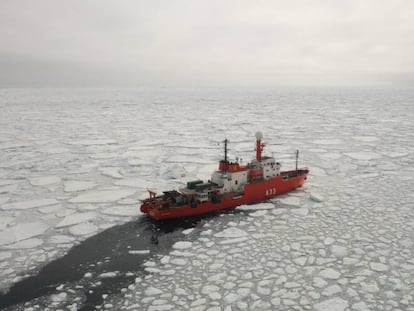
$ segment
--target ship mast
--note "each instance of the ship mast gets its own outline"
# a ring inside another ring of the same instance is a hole
[[[298,163],[299,151],[297,148],[296,153],[296,171],[298,171]]]
[[[227,145],[228,141],[226,138],[224,141],[224,159],[219,162],[219,170],[223,172],[227,171],[228,169],[229,164],[228,161],[228,155],[227,157],[228,150]]]
[[[226,138],[224,141],[224,160],[226,164],[227,162],[227,153],[228,149],[227,151],[227,145],[228,141]]]
[[[262,156],[262,152],[265,145],[262,143],[261,142],[262,137],[263,139],[263,134],[259,131],[255,133],[256,139],[256,159],[259,163],[261,160]]]

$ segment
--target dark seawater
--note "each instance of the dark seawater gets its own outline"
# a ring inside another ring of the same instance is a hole
[[[121,289],[133,284],[136,277],[144,275],[143,262],[154,255],[168,253],[174,243],[183,239],[182,230],[199,227],[217,214],[210,214],[202,217],[157,222],[146,217],[114,227],[89,238],[71,249],[65,256],[51,262],[41,269],[38,274],[23,280],[13,285],[7,293],[0,295],[0,309],[15,310],[30,306],[37,305],[42,308],[47,307],[46,303],[51,302],[43,296],[60,293],[56,288],[63,284],[66,292],[71,288],[74,293],[74,298],[81,296],[83,300],[78,305],[82,306],[80,310],[93,310],[103,303],[102,294],[110,295],[120,293]],[[116,277],[97,278],[101,273],[118,271]],[[142,255],[130,254],[128,250],[149,250],[150,254]],[[83,276],[89,271],[94,276],[88,279]]]

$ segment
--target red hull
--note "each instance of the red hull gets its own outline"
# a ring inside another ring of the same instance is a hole
[[[272,198],[291,191],[302,186],[307,177],[308,170],[291,171],[283,172],[280,176],[252,183],[246,184],[244,187],[244,193],[239,193],[231,192],[224,195],[224,197],[220,202],[216,203],[209,201],[201,203],[197,202],[196,206],[185,205],[178,207],[173,207],[165,209],[154,208],[145,203],[141,205],[141,211],[148,214],[151,217],[157,220],[175,218],[189,217],[235,207],[239,205],[257,203]]]

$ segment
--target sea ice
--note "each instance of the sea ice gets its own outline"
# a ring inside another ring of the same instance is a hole
[[[122,189],[118,190],[103,190],[91,191],[81,194],[76,197],[69,200],[69,202],[74,203],[107,203],[116,201],[129,196],[135,193],[135,190],[131,189]]]
[[[145,295],[148,296],[150,296],[159,295],[163,293],[164,292],[154,287],[148,287],[145,291]]]
[[[10,198],[6,196],[0,196],[0,205],[1,205],[9,201]]]
[[[119,275],[119,272],[117,271],[113,271],[109,272],[107,272],[101,273],[99,276],[98,274],[98,278],[113,278]]]
[[[376,262],[371,262],[370,265],[371,269],[378,272],[383,272],[388,270],[388,266],[382,263]]]
[[[120,169],[116,167],[103,167],[99,169],[103,175],[117,179],[121,179],[125,177],[120,173]]]
[[[237,209],[242,210],[250,211],[251,210],[255,211],[256,210],[262,210],[275,209],[274,204],[270,203],[258,203],[260,204],[248,205],[242,205],[237,207]]]
[[[281,198],[279,199],[280,203],[291,206],[300,206],[301,201],[300,198],[295,197],[291,196],[287,196],[283,198]]]
[[[348,252],[346,247],[338,245],[332,245],[331,247],[331,251],[334,256],[337,257],[342,257],[346,256]]]
[[[4,246],[5,248],[10,249],[30,249],[35,248],[43,244],[43,240],[38,238],[30,238],[32,239],[28,239],[24,240],[11,244]]]
[[[97,231],[99,229],[93,224],[88,222],[86,223],[81,223],[72,227],[70,227],[69,232],[74,235],[79,236],[89,235]]]
[[[322,292],[322,295],[327,296],[331,296],[339,293],[343,291],[342,290],[340,286],[336,284],[330,286],[325,288]]]
[[[301,216],[307,216],[309,212],[309,209],[304,207],[302,208],[293,208],[289,209],[289,213],[290,212],[296,215]]]
[[[310,199],[316,202],[323,202],[324,199],[323,196],[318,193],[316,193],[312,192],[310,196]]]
[[[43,176],[39,177],[33,178],[30,179],[30,183],[34,186],[43,186],[60,183],[61,181],[60,177],[56,176]]]
[[[145,185],[143,184],[143,180],[140,178],[124,178],[126,179],[116,180],[114,184],[118,186],[125,186],[135,188],[140,188],[145,189]]]
[[[339,145],[343,143],[343,141],[339,139],[333,138],[331,139],[319,139],[314,141],[314,144],[319,145]]]
[[[232,227],[228,228],[227,228],[222,231],[215,234],[214,235],[215,237],[224,238],[233,238],[246,237],[248,234],[244,231],[240,229]]]
[[[266,215],[267,215],[268,211],[266,210],[260,210],[249,214],[250,217],[262,217]]]
[[[172,247],[175,249],[181,250],[183,249],[187,249],[192,247],[192,242],[188,241],[181,241],[174,243]]]
[[[150,253],[150,250],[129,250],[128,253],[134,255],[145,255]]]
[[[131,206],[124,205],[122,206],[115,206],[106,208],[101,211],[103,214],[117,216],[136,216],[138,213],[138,207],[136,206],[131,205]]]
[[[318,311],[342,311],[348,308],[348,302],[338,297],[336,297],[321,302],[314,305],[315,310]]]
[[[15,218],[14,217],[4,216],[0,218],[0,230],[2,230],[6,228],[8,224],[9,225]]]
[[[96,218],[97,214],[94,212],[88,212],[86,213],[75,213],[65,217],[65,218],[56,225],[56,228],[59,228],[69,226],[87,221],[91,220]]]
[[[363,161],[379,159],[381,158],[381,155],[373,152],[367,151],[363,152],[363,151],[359,152],[355,152],[347,153],[344,154],[351,158],[357,160],[365,160]]]
[[[72,145],[88,146],[99,145],[103,145],[116,144],[117,142],[116,140],[112,139],[85,139],[81,140],[73,140],[68,143]]]
[[[375,136],[353,136],[354,139],[357,140],[365,142],[374,142],[379,140],[379,138]]]
[[[4,204],[1,208],[5,210],[11,210],[15,209],[20,210],[31,209],[44,206],[53,205],[58,203],[59,202],[54,199],[36,199],[38,200],[23,201],[10,203]]]
[[[191,234],[194,230],[194,228],[190,228],[185,230],[184,230],[181,232],[185,235]]]
[[[331,268],[328,268],[321,271],[320,271],[319,275],[325,279],[336,280],[334,279],[339,279],[339,278],[341,274],[337,271]]]
[[[49,226],[42,222],[33,222],[29,223],[19,223],[12,227],[0,232],[0,245],[11,244],[11,243],[27,239],[43,234],[49,227]]]
[[[66,300],[67,298],[67,293],[63,292],[62,292],[58,294],[52,294],[50,298],[52,302],[61,302]]]
[[[74,180],[70,181],[66,181],[64,184],[64,191],[67,192],[74,192],[88,190],[94,188],[96,185],[96,183],[91,181],[77,181]]]
[[[47,243],[58,245],[68,243],[70,243],[74,241],[74,238],[69,236],[63,235],[53,235],[47,239]]]

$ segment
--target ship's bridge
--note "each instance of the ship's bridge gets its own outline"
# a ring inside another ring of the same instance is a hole
[[[220,187],[222,187],[222,192],[240,191],[247,182],[247,178],[248,166],[242,166],[236,162],[235,163],[229,162],[221,161],[219,166],[219,170],[215,171],[212,175],[211,181],[216,184]]]
[[[263,169],[263,175],[265,179],[271,178],[280,175],[280,171],[281,165],[278,161],[277,163],[273,157],[265,156],[266,157],[262,157],[261,164],[261,165]]]

